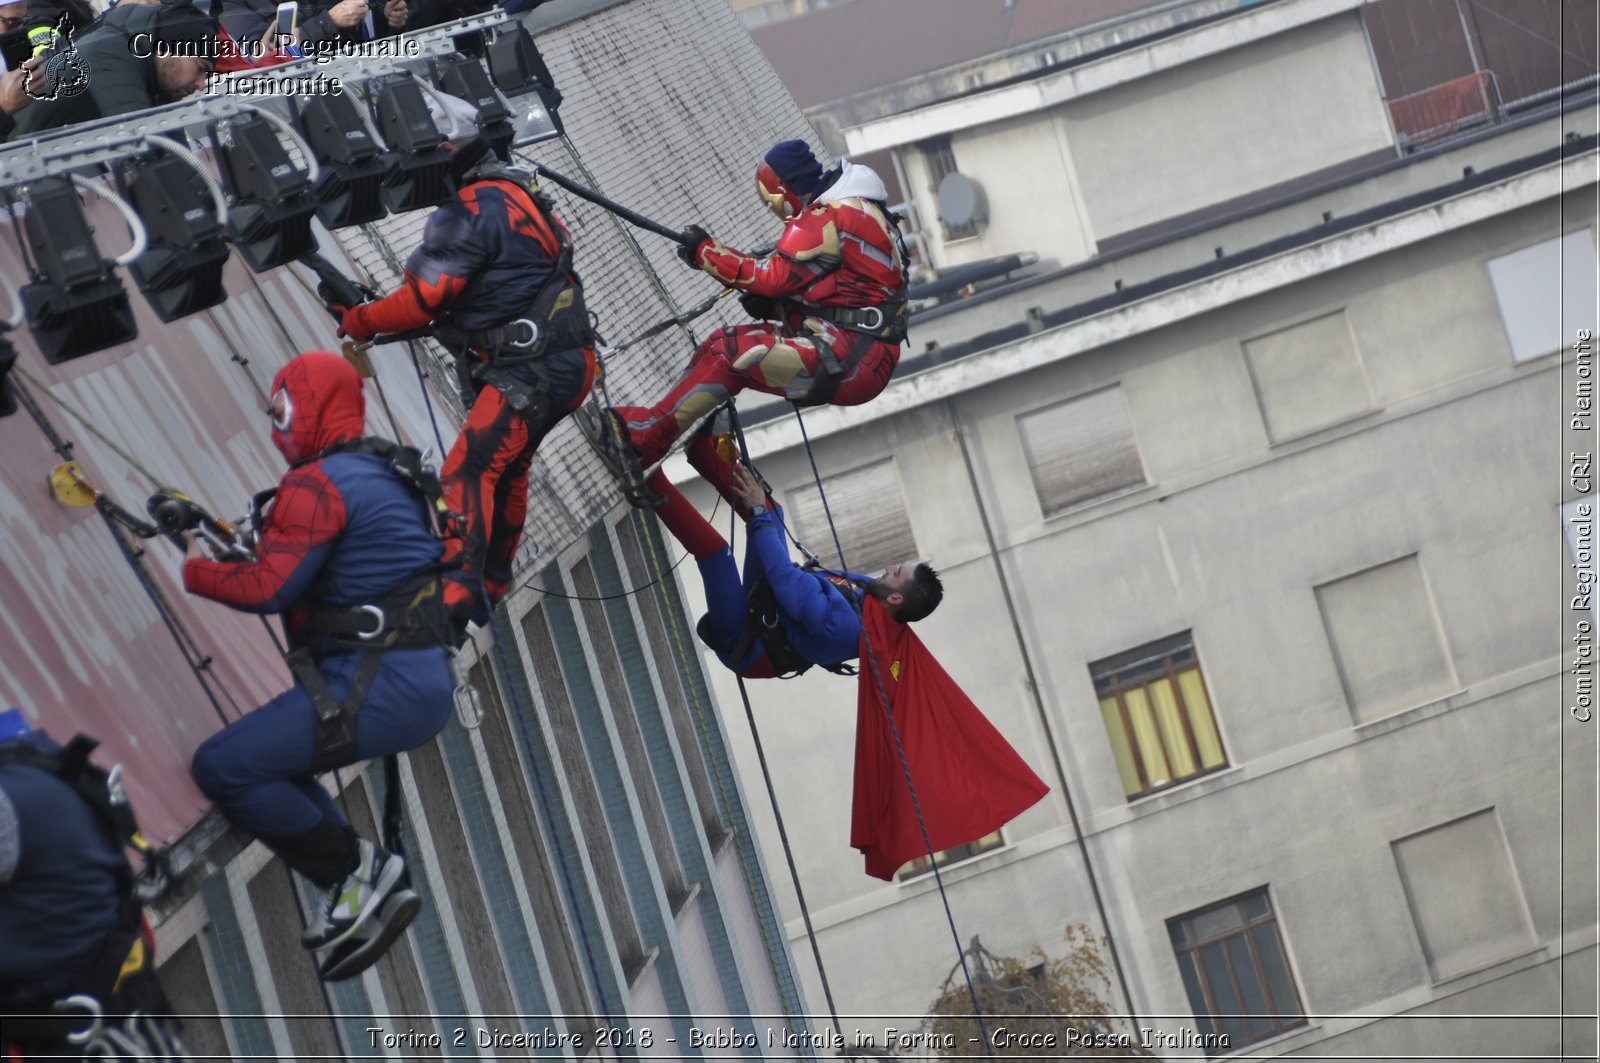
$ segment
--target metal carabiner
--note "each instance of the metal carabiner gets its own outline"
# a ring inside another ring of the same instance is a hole
[[[526,329],[527,339],[514,338],[507,341],[509,346],[520,349],[527,349],[535,345],[539,337],[539,328],[536,322],[525,318],[509,322],[506,328],[512,330]]]
[[[387,626],[387,620],[386,615],[381,607],[374,604],[366,604],[356,608],[358,612],[370,614],[376,621],[376,627],[370,631],[357,631],[355,636],[365,641],[370,641],[378,638],[385,633]]]
[[[63,1012],[73,1008],[80,1008],[87,1012],[91,1020],[87,1028],[67,1034],[66,1040],[73,1045],[86,1045],[99,1038],[103,1027],[104,1014],[102,1006],[97,998],[86,994],[74,994],[56,1002],[52,1007],[52,1011]]]
[[[876,332],[882,329],[885,321],[884,313],[879,306],[862,308],[863,312],[876,316],[862,322],[861,327],[871,332]]]

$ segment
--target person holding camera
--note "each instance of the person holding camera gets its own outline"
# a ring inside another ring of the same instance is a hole
[[[293,41],[311,55],[327,42],[360,42],[397,34],[407,28],[411,15],[407,0],[307,0],[298,5],[298,19]],[[241,42],[263,40],[269,34],[276,33],[279,5],[271,0],[227,0],[221,15],[222,23],[234,40]]]

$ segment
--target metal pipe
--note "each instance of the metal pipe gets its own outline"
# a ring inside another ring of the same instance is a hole
[[[692,247],[691,239],[681,231],[670,228],[630,209],[587,187],[545,166],[536,164],[536,172],[550,179],[563,188],[623,218],[636,226],[655,233],[686,247]]]

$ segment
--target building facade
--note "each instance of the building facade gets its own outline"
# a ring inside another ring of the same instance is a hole
[[[871,881],[848,846],[852,688],[831,676],[755,685],[750,697],[832,993],[858,1015],[922,1015],[974,935],[994,954],[1052,951],[1068,923],[1110,936],[1125,984],[1106,987],[1167,1057],[1317,1055],[1592,1058],[1596,993],[1595,732],[1575,711],[1584,666],[1573,604],[1594,561],[1571,525],[1591,489],[1568,458],[1591,450],[1568,423],[1584,408],[1596,316],[1596,100],[1584,84],[1486,128],[1408,153],[1390,122],[1355,3],[1283,0],[1030,84],[990,90],[846,131],[856,149],[893,148],[914,176],[929,138],[949,134],[962,168],[990,186],[986,254],[1023,250],[1003,214],[1027,214],[1034,248],[1052,240],[1063,267],[917,316],[898,379],[868,407],[807,411],[804,434],[786,409],[746,431],[757,463],[782,494],[798,537],[826,558],[834,552],[821,492],[854,571],[923,557],[944,573],[946,605],[917,627],[931,650],[1054,790],[1000,834],[942,864],[943,891],[928,873]],[[1054,108],[1031,125],[1006,111],[1022,92]],[[784,906],[797,953],[806,931],[792,892]],[[752,742],[734,730],[736,758],[754,767]],[[752,814],[771,845],[778,831],[766,808]],[[715,670],[712,684],[726,702],[738,692]]]

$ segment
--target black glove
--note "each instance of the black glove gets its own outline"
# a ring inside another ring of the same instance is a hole
[[[776,300],[770,297],[759,295],[749,292],[743,292],[739,297],[740,303],[746,313],[753,318],[767,320],[778,320],[783,316]]]
[[[685,230],[677,253],[682,261],[692,269],[699,270],[698,253],[700,247],[711,238],[708,232],[702,227],[698,225],[690,225]]]

